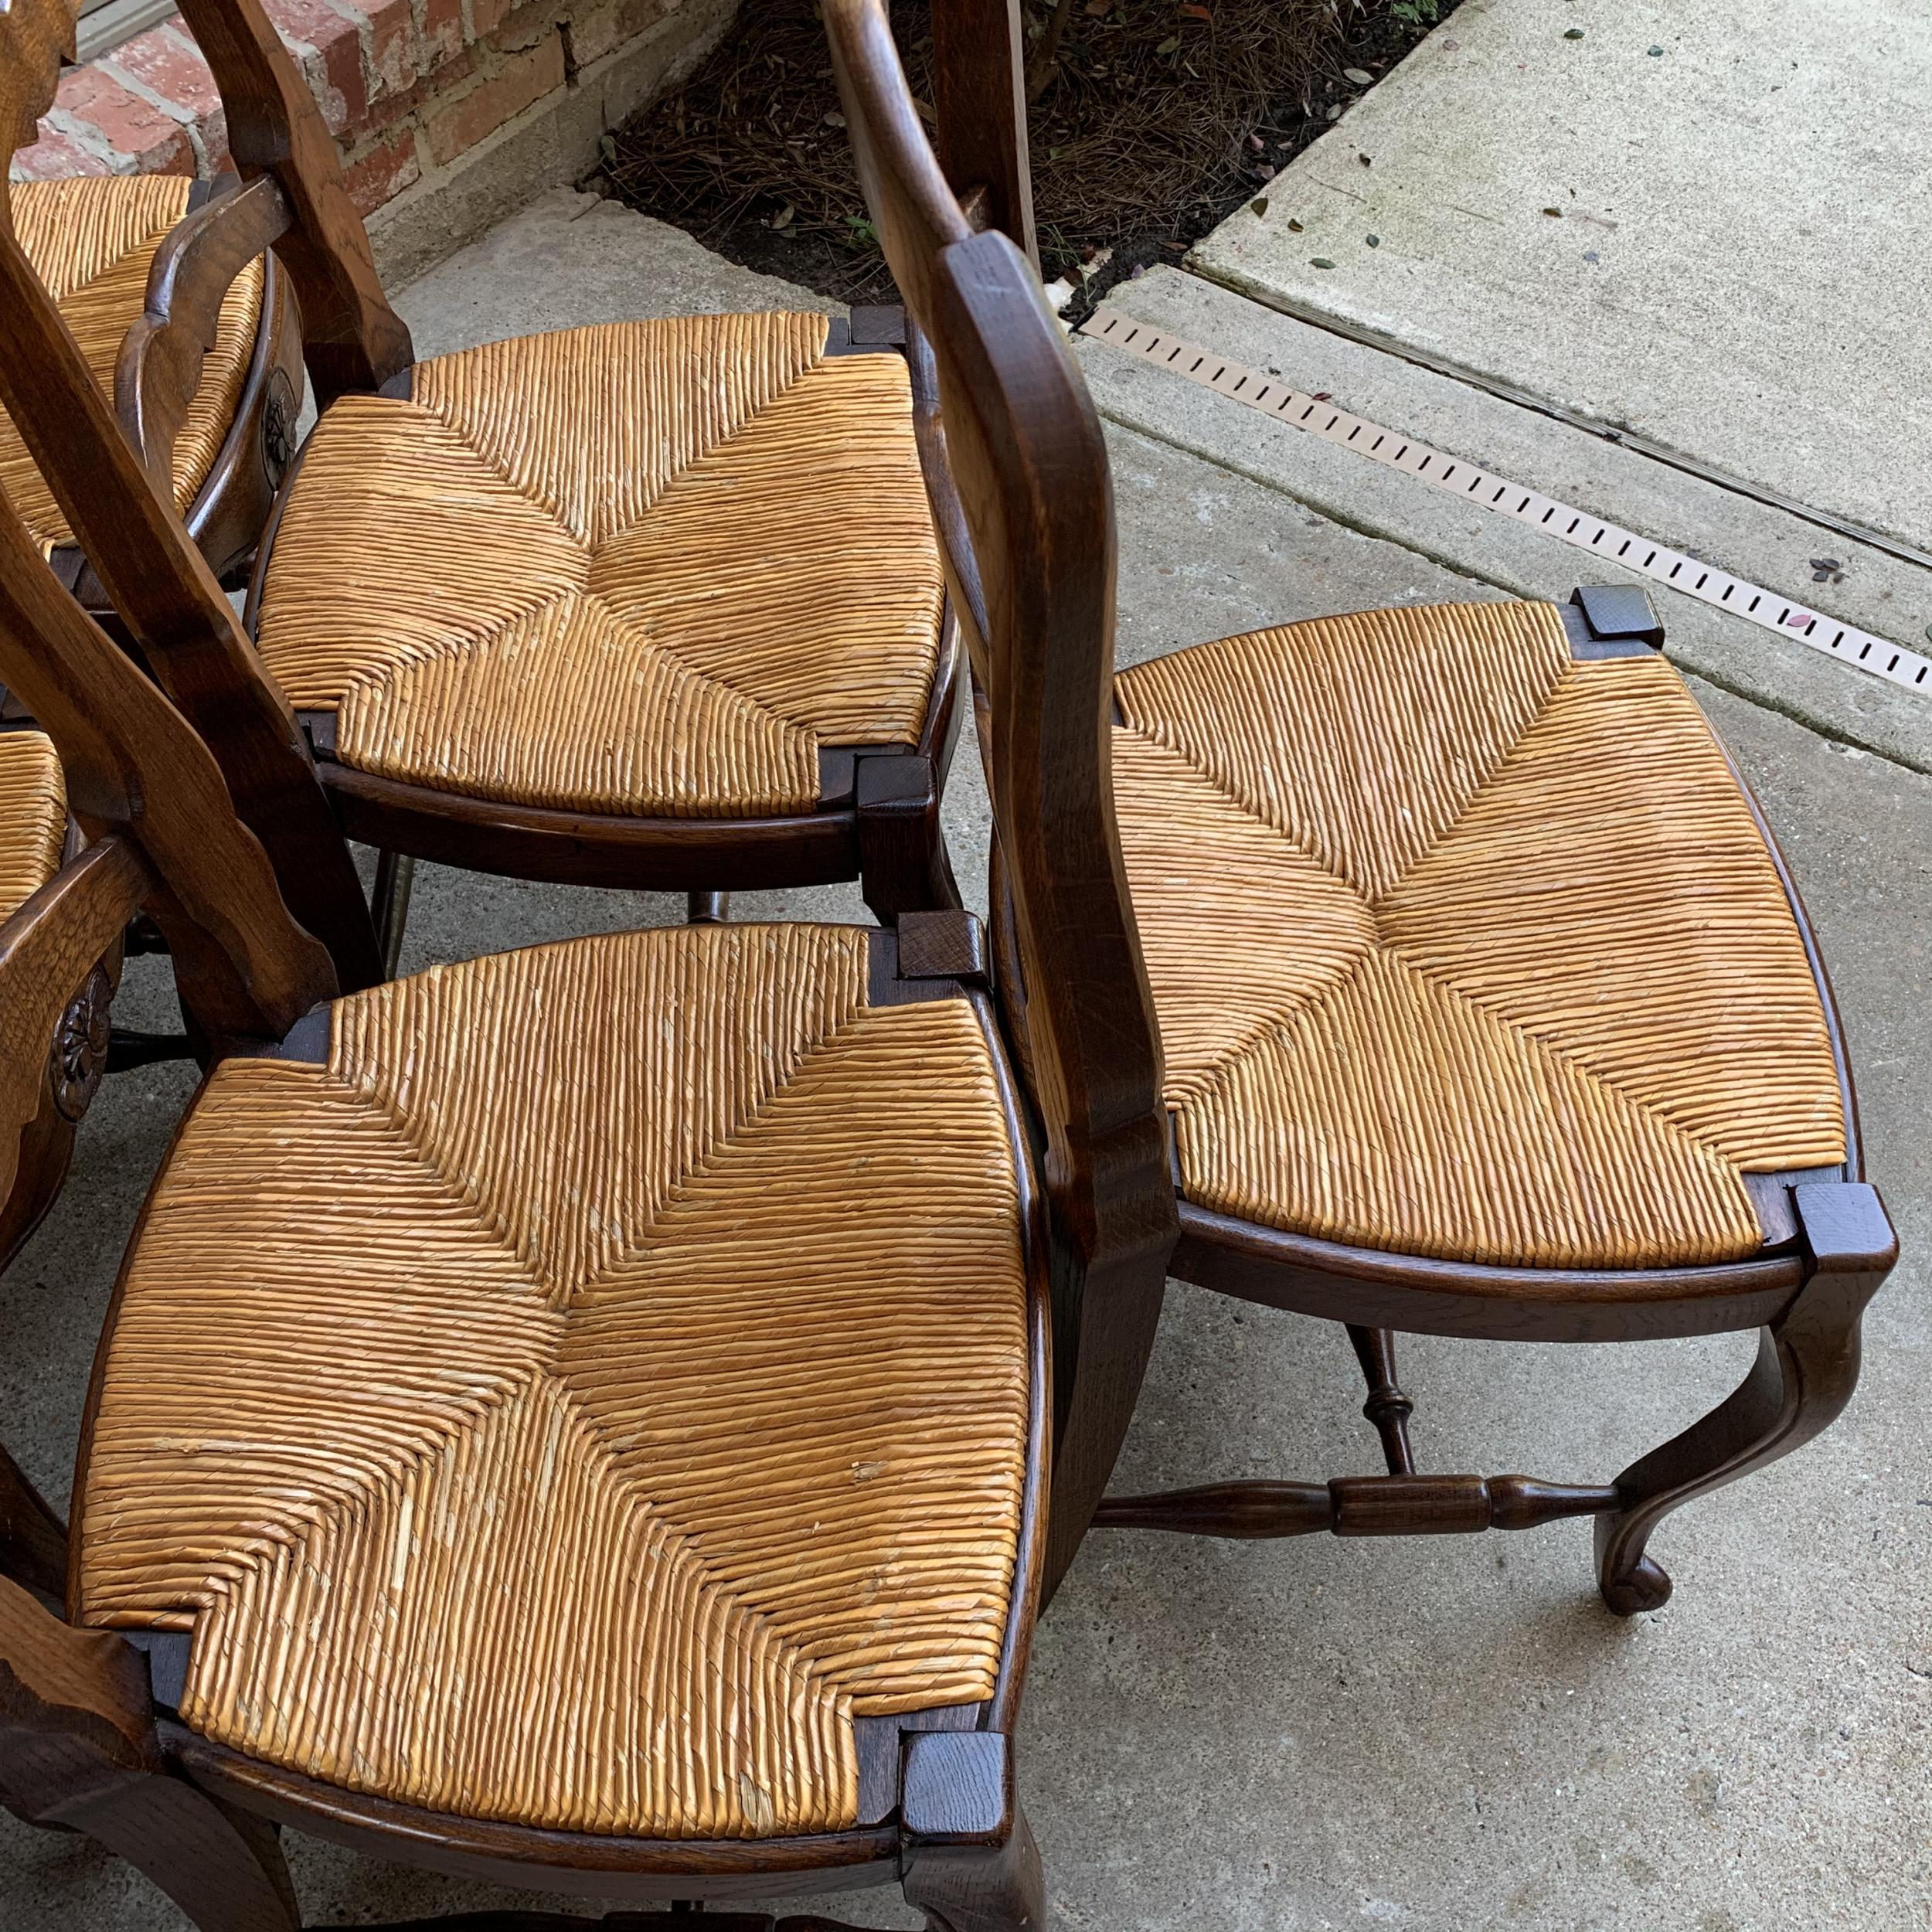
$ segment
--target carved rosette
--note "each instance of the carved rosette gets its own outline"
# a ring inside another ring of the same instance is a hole
[[[77,1124],[90,1105],[106,1069],[111,1039],[110,1010],[114,990],[104,968],[97,964],[63,1014],[56,1029],[49,1062],[49,1085],[56,1106],[65,1119]]]
[[[264,403],[261,433],[264,466],[270,488],[278,490],[294,455],[296,445],[296,429],[299,411],[293,388],[285,372],[278,367],[270,376]]]

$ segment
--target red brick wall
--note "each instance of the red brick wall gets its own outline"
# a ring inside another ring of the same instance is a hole
[[[350,191],[366,215],[433,171],[445,168],[539,103],[560,104],[583,70],[619,53],[679,9],[684,0],[264,0],[268,14],[299,61],[343,152]],[[178,16],[63,76],[54,108],[40,123],[38,141],[14,155],[14,175],[29,179],[82,172],[215,172],[228,154],[223,111],[210,75]]]

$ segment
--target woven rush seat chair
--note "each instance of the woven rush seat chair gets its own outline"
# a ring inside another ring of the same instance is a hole
[[[25,1119],[60,988],[139,907],[162,927],[209,1070],[154,1182],[105,1321],[67,1526],[0,1466],[0,1797],[30,1823],[80,1829],[136,1865],[206,1932],[294,1932],[302,1922],[272,1828],[292,1823],[377,1855],[519,1886],[687,1907],[696,1901],[896,1882],[935,1932],[1031,1932],[1045,1922],[1039,1859],[1015,1798],[1011,1737],[1033,1621],[1102,1495],[1145,1364],[1177,1222],[1160,1114],[1158,1050],[1108,798],[1111,522],[1100,429],[1027,257],[1003,232],[975,233],[927,146],[878,9],[831,0],[826,18],[866,181],[948,423],[924,453],[974,587],[965,637],[986,710],[984,745],[1030,981],[1026,1088],[990,988],[981,927],[958,909],[906,912],[893,927],[689,924],[494,955],[345,994],[328,951],[297,924],[209,750],[164,694],[52,579],[16,518],[0,514],[0,665],[58,743],[90,843],[39,891],[0,957],[0,1127]],[[83,419],[53,481],[91,546],[105,512],[72,477],[115,474],[116,427]],[[999,8],[949,83],[970,98],[1018,73],[1018,9]],[[147,526],[164,561],[192,549],[151,478],[134,477],[165,513]],[[502,1914],[491,1926],[557,1932],[554,1917]],[[769,1917],[714,1914],[732,1932],[771,1932]],[[1043,489],[1048,463],[1098,487]]]
[[[170,454],[169,482],[175,504],[219,577],[247,570],[294,447],[301,379],[300,332],[285,281],[269,256],[258,255],[244,264],[218,304],[214,336]],[[165,321],[172,303],[175,274],[208,216],[211,202],[240,185],[232,175],[212,185],[177,176],[98,176],[14,183],[9,191],[14,233],[26,257],[56,298],[97,385],[112,398],[127,338],[149,315]],[[0,485],[60,576],[97,614],[111,617],[112,605],[89,570],[69,523],[2,405],[0,408]]]
[[[1861,1314],[1897,1255],[1877,1193],[1862,1182],[1852,1082],[1821,961],[1768,827],[1662,647],[1662,628],[1641,590],[1591,586],[1570,605],[1492,603],[1346,614],[1204,644],[1123,671],[1114,685],[1113,778],[1124,865],[1158,1015],[1181,1228],[1174,1274],[1236,1298],[1342,1322],[1361,1363],[1388,1473],[1318,1482],[1240,1481],[1104,1502],[1096,1523],[1240,1537],[1466,1532],[1592,1516],[1603,1600],[1621,1614],[1659,1607],[1672,1587],[1647,1543],[1671,1510],[1789,1452],[1830,1423],[1855,1389]],[[1760,1331],[1757,1366],[1725,1404],[1606,1483],[1417,1472],[1395,1359],[1398,1331],[1509,1340],[1604,1342]],[[978,100],[978,151],[1024,158],[1023,120],[1008,94]],[[1019,1015],[1031,988],[1000,906],[996,847],[995,936],[1002,1000]]]
[[[868,755],[943,756],[951,666],[941,675],[941,575],[915,451],[907,365],[893,352],[829,354],[824,315],[754,313],[636,321],[495,343],[416,365],[374,395],[339,397],[306,446],[264,552],[252,620],[264,661],[303,721],[346,815],[382,839],[413,814],[405,842],[470,863],[480,814],[498,810],[514,864],[561,813],[595,821],[780,821],[807,832],[822,802],[852,799],[856,760]],[[603,876],[634,883],[636,862],[611,859]]]
[[[1659,1607],[1672,1587],[1646,1543],[1668,1511],[1796,1447],[1838,1414],[1855,1386],[1859,1317],[1896,1256],[1896,1238],[1861,1172],[1851,1079],[1818,950],[1767,828],[1682,680],[1661,654],[1662,633],[1642,592],[1594,587],[1568,607],[1511,602],[1379,611],[1298,624],[1182,650],[1124,672],[1115,683],[1114,773],[1124,854],[1161,1026],[1182,1229],[1175,1274],[1239,1298],[1343,1321],[1363,1367],[1389,1475],[1315,1484],[1238,1483],[1108,1502],[1100,1522],[1243,1536],[1477,1531],[1594,1515],[1604,1601],[1621,1614]],[[1393,1332],[1576,1342],[1691,1335],[1761,1328],[1758,1366],[1720,1410],[1604,1485],[1417,1474]]]

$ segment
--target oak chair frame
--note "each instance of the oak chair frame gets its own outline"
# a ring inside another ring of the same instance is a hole
[[[294,454],[303,375],[300,319],[286,277],[271,255],[266,256],[260,311],[240,393],[215,459],[183,515],[189,533],[223,583],[246,583],[274,498]],[[23,1142],[14,1191],[0,1206],[0,1266],[16,1250],[56,1196],[71,1156],[74,1129],[105,1072],[183,1050],[172,1037],[110,1034],[109,1008],[117,984],[123,947],[117,942],[60,1017],[50,1058],[48,1093],[32,1134]],[[142,394],[138,344],[172,331],[176,292],[192,274],[205,231],[223,219],[219,202],[239,189],[238,178],[226,173],[189,185],[185,214],[163,240],[150,267],[143,304],[117,369],[114,406],[135,447],[142,447]],[[117,612],[78,543],[56,545],[48,560],[56,577],[112,634],[127,639]],[[166,430],[152,437],[150,454],[158,485],[167,490],[172,444],[213,338],[213,318]],[[0,730],[29,723],[12,695],[0,687]],[[70,821],[70,857],[78,849],[78,828]]]
[[[1177,1225],[1159,1105],[1160,1053],[1113,821],[1107,705],[1112,659],[1113,513],[1100,428],[1026,254],[1000,231],[977,232],[961,207],[992,202],[976,180],[952,189],[927,145],[879,0],[827,0],[825,18],[866,189],[910,309],[914,352],[931,379],[921,444],[988,728],[984,743],[997,824],[1013,858],[1014,930],[1039,988],[1005,1104],[1023,1172],[1033,1394],[1019,1574],[994,1693],[985,1705],[860,1723],[861,1825],[846,1832],[750,1842],[647,1841],[536,1830],[432,1814],[316,1784],[199,1738],[170,1715],[186,1662],[182,1637],[80,1630],[63,1621],[69,1566],[63,1526],[11,1464],[0,1465],[0,1794],[23,1818],[83,1830],[138,1866],[207,1932],[294,1932],[300,1920],[274,1834],[286,1821],[371,1853],[467,1876],[632,1900],[719,1898],[896,1879],[936,1932],[1022,1932],[1044,1921],[1039,1859],[1014,1795],[1009,1736],[1036,1602],[1052,1592],[1100,1500],[1144,1369]],[[9,927],[0,947],[0,1012],[28,1000],[29,1026],[0,1029],[0,1175],[42,1078],[35,1051],[70,985],[138,909],[156,920],[173,951],[185,1010],[209,1053],[310,1057],[313,1010],[343,983],[224,787],[218,763],[173,702],[79,609],[0,510],[0,667],[56,740],[88,845]],[[912,911],[870,937],[873,1003],[968,994],[996,1038],[983,931],[961,910]],[[939,94],[943,127],[970,91],[1017,85],[1021,40],[1016,0],[976,0],[970,49]],[[123,497],[146,507],[136,537],[176,576],[185,531],[139,471],[102,507],[71,491],[91,553]],[[118,474],[119,430],[104,411],[49,451],[63,482]],[[558,1932],[547,1915],[487,1914],[444,1922],[488,1932]],[[137,621],[155,591],[118,551],[107,571]],[[235,734],[285,741],[264,707]],[[63,0],[14,0],[18,22],[60,9]],[[766,1917],[714,1917],[730,1932],[770,1932]],[[1049,1447],[1053,1511],[1043,1510]],[[58,317],[42,333],[59,353]]]

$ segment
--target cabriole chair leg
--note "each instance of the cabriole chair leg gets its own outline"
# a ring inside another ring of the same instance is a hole
[[[1672,1585],[1667,1574],[1645,1552],[1650,1533],[1672,1510],[1789,1454],[1830,1424],[1847,1405],[1858,1381],[1861,1315],[1896,1258],[1897,1243],[1875,1189],[1862,1183],[1803,1185],[1792,1191],[1808,1262],[1807,1279],[1787,1311],[1762,1332],[1757,1360],[1743,1382],[1719,1407],[1621,1473],[1615,1485],[1621,1506],[1597,1518],[1596,1545],[1600,1588],[1606,1605],[1621,1616],[1656,1609],[1668,1599]]]

